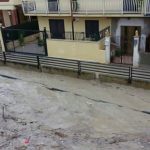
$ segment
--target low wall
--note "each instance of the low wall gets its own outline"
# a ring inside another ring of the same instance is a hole
[[[56,57],[60,58],[73,59],[87,61],[97,62],[101,63],[105,63],[105,50],[102,50],[103,47],[104,49],[104,42],[100,42],[86,41],[81,41],[63,40],[57,40],[47,39],[48,56],[51,57]]]

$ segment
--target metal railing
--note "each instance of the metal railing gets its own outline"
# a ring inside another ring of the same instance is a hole
[[[102,39],[103,37],[104,39],[104,34],[101,33],[103,32],[96,33],[91,34],[93,33],[91,33],[87,38],[87,36],[85,32],[74,32],[74,40],[81,41],[98,41]],[[58,33],[57,35],[57,33],[53,34],[54,33],[47,32],[48,37],[52,39],[60,39],[69,40],[73,40],[73,33],[71,32]]]
[[[56,33],[54,34],[49,31],[47,31],[48,38],[53,39],[60,39],[73,40],[73,34],[70,30],[70,32],[59,33]],[[74,40],[88,40],[90,39],[86,39],[86,35],[85,32],[74,32]]]
[[[150,15],[150,0],[145,0],[145,13],[146,15]]]
[[[132,80],[137,80],[150,81],[150,70],[149,70],[146,68],[132,68]]]
[[[2,52],[4,53],[0,53],[0,60],[4,62],[5,65],[8,62],[35,66],[39,69],[42,69],[40,68],[45,67],[57,69],[62,69],[69,70],[77,72],[78,77],[79,76],[83,73],[99,73],[99,75],[103,75],[122,78],[127,80],[129,82],[127,83],[132,83],[132,81],[138,80],[150,82],[150,69],[146,68],[134,68],[130,66],[112,65],[102,64],[94,62],[83,61],[77,60],[67,59],[51,57],[44,57],[29,55],[20,54],[12,53],[8,53]]]
[[[132,13],[130,14],[135,13],[144,13],[144,1],[140,0],[129,0],[131,1],[127,0],[123,0],[123,12],[126,13]]]
[[[74,32],[74,40],[85,41],[98,41],[104,38],[105,36],[106,31],[108,31],[110,34],[110,26],[107,27],[97,33],[93,33],[89,34],[88,35],[87,37],[87,33],[83,32]],[[47,34],[48,38],[55,39],[60,39],[73,40],[73,34],[72,32],[56,33],[54,34],[49,31],[47,31]]]
[[[31,13],[35,13],[36,9],[36,2],[32,0],[31,1],[27,0],[29,1],[22,1],[22,5],[24,13],[26,14]]]
[[[133,14],[143,14],[144,12],[144,7],[146,2],[141,0],[109,0],[83,0],[79,1],[75,0],[73,2],[73,9],[74,13],[81,13],[92,14],[90,13],[99,14],[107,14],[111,13],[116,14],[128,14],[126,13]],[[149,5],[148,7],[150,7]]]
[[[71,13],[70,3],[69,2],[71,1],[67,0],[63,1],[63,2],[60,0],[55,1],[51,2],[50,2],[47,0],[22,0],[22,6],[25,14],[43,14],[47,13],[45,14],[52,13],[69,13],[67,14]]]
[[[9,29],[5,28],[7,29],[3,29],[3,37],[5,45],[5,48],[7,52],[25,53],[29,54],[40,55],[46,55],[47,51],[45,47],[46,45],[46,38],[44,37],[45,33],[44,31],[35,30],[31,30],[15,29]]]
[[[150,0],[91,0],[83,0],[77,1],[79,0],[73,0],[72,5],[72,10],[74,14],[82,13],[85,14],[102,14],[100,15],[109,14],[121,14],[119,15],[128,14],[136,14],[143,15],[150,14]],[[60,13],[71,14],[70,0],[64,0],[66,1],[59,0],[50,2],[47,0],[22,0],[22,6],[25,14],[46,13]]]

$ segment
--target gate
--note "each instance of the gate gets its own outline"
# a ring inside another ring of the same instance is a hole
[[[119,64],[123,64],[132,65],[133,63],[133,55],[134,41],[133,37],[129,39],[128,40],[128,36],[126,39],[123,37],[112,37],[111,42],[111,63]]]

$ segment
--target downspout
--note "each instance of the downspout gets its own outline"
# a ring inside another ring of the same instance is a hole
[[[73,12],[72,5],[73,1],[71,0],[70,1],[70,5],[71,13],[71,17],[72,29],[72,35],[73,41],[75,39],[74,36],[74,21]]]

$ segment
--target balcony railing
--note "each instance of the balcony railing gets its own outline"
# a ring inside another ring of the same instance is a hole
[[[74,40],[83,41],[98,41],[104,39],[106,31],[110,32],[110,26],[107,27],[100,31],[96,33],[92,33],[78,32],[74,32]],[[70,30],[70,32],[57,33],[58,32],[54,33],[54,34],[49,31],[47,31],[47,37],[51,39],[60,39],[73,40],[73,34]]]
[[[55,13],[68,13],[68,15],[71,11],[70,4],[70,0],[64,0],[66,1],[59,0],[50,2],[47,0],[22,0],[22,3],[23,9],[26,15],[27,14],[40,14]]]
[[[150,0],[79,0],[73,0],[72,5],[72,10],[74,14],[97,14],[102,15],[109,14],[116,15],[133,14],[142,15],[146,14],[150,14]],[[25,14],[37,13],[44,13],[42,14],[49,13],[58,13],[71,14],[70,1],[71,0],[59,0],[50,2],[47,0],[22,0],[22,3]]]
[[[74,13],[78,13],[95,14],[111,14],[109,13],[116,14],[142,14],[144,11],[144,1],[142,0],[91,0],[85,0],[77,1],[79,0],[74,0],[73,3],[73,9]]]
[[[145,13],[146,15],[150,15],[150,0],[144,0],[146,1],[145,6]]]

